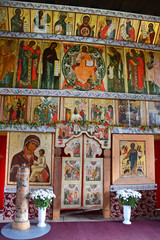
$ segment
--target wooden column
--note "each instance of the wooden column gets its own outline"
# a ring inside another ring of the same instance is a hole
[[[57,147],[56,149],[55,147],[54,154],[54,177],[53,175],[54,182],[53,187],[54,185],[54,192],[56,196],[55,200],[54,198],[53,209],[53,220],[59,220],[60,218],[61,199],[61,164],[62,166],[61,159],[61,148]]]
[[[104,191],[103,200],[103,217],[105,218],[109,218],[111,214],[110,197],[110,193],[111,177],[111,149],[105,149],[104,152],[104,162],[103,166],[104,172],[104,179],[103,184],[104,188],[103,186]]]

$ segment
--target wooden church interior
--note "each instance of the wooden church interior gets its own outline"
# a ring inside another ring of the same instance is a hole
[[[33,161],[30,165],[30,190],[38,188],[53,188],[56,198],[51,207],[47,209],[47,220],[59,220],[62,211],[82,209],[87,210],[101,209],[104,218],[118,219],[122,217],[122,209],[115,198],[117,189],[130,188],[141,192],[143,201],[139,202],[137,208],[133,210],[132,217],[137,218],[152,218],[157,216],[160,205],[160,182],[159,178],[160,162],[159,148],[160,144],[160,1],[153,5],[153,1],[139,1],[111,0],[107,2],[100,0],[89,1],[72,0],[11,1],[1,0],[0,5],[0,117],[0,181],[4,183],[0,187],[1,194],[0,205],[4,220],[14,219],[14,214],[16,194],[16,172],[14,167],[17,163],[16,156],[26,148],[26,139],[37,139],[40,143],[32,153],[37,160],[42,149],[46,158],[46,165],[40,173],[33,174],[32,167]],[[137,162],[136,170],[132,168],[127,155],[133,142],[137,152]],[[38,214],[31,199],[29,199],[29,219],[36,219]],[[30,161],[26,158],[25,162]]]

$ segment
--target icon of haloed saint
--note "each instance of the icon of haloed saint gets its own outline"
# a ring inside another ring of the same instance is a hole
[[[136,149],[135,148],[135,143],[131,143],[130,148],[130,149],[127,155],[124,159],[124,160],[127,159],[128,159],[127,163],[129,164],[130,161],[131,174],[134,175],[138,172],[136,172],[137,168],[137,165],[138,153]]]
[[[102,55],[102,51],[100,51],[96,48],[91,46],[85,45],[75,45],[69,49],[64,56],[62,63],[62,70],[67,83],[71,85],[72,87],[77,89],[80,90],[89,90],[93,89],[98,90],[105,91],[103,83],[103,79],[105,74],[105,64]],[[64,83],[63,89],[64,88],[66,88]],[[98,87],[98,89],[94,88]]]
[[[34,135],[30,135],[26,137],[24,141],[24,145],[22,151],[21,151],[13,156],[11,163],[10,176],[10,181],[12,182],[16,182],[17,180],[17,172],[18,168],[22,166],[22,164],[26,164],[26,166],[30,168],[30,182],[49,182],[49,179],[50,175],[48,166],[46,163],[45,151],[44,149],[40,149],[39,152],[39,156],[37,157],[34,152],[40,145],[40,139],[38,136]]]
[[[91,77],[93,82],[95,82],[95,74],[96,68],[94,66],[94,59],[93,61],[88,51],[88,50],[87,46],[83,45],[81,48],[81,51],[78,55],[76,59],[77,66],[76,64],[75,66],[74,64],[73,69],[76,75],[78,80],[80,83],[88,85],[87,80]]]

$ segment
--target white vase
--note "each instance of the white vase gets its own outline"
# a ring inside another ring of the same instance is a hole
[[[131,216],[131,206],[123,205],[123,213],[124,219],[123,223],[125,224],[129,224],[127,225],[131,224],[130,218]]]
[[[44,208],[38,208],[38,222],[37,226],[40,227],[45,227],[46,225],[45,221],[46,217],[46,208],[42,209]]]

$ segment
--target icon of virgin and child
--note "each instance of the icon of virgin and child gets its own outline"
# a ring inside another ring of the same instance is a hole
[[[25,164],[30,170],[30,177],[29,181],[32,182],[38,183],[49,182],[50,178],[50,174],[48,166],[46,162],[45,151],[44,149],[39,149],[39,156],[36,156],[35,154],[35,150],[40,147],[40,139],[38,136],[34,135],[30,135],[25,138],[23,147],[22,151],[21,151],[14,155],[11,162],[10,175],[10,181],[12,182],[16,182],[17,180],[17,172],[18,168],[22,166],[22,164]]]

